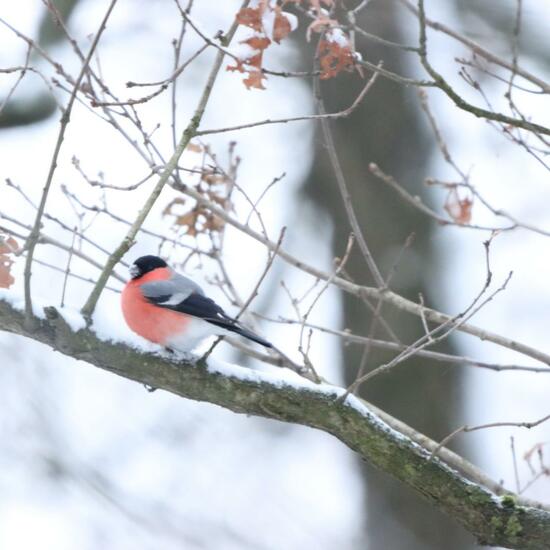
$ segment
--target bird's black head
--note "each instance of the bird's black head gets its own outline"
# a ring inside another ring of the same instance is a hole
[[[132,279],[136,279],[158,268],[163,268],[167,267],[167,263],[161,258],[157,256],[151,255],[147,255],[141,257],[134,261],[133,265],[130,268],[130,272]]]

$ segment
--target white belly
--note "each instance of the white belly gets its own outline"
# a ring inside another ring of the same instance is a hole
[[[186,325],[185,330],[182,334],[176,335],[166,340],[166,345],[172,349],[184,352],[188,352],[192,350],[202,341],[209,336],[218,335],[226,335],[230,333],[227,330],[207,322],[198,318],[193,318],[190,323]]]

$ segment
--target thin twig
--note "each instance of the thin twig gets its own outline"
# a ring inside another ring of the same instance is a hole
[[[483,368],[497,372],[514,371],[550,374],[550,368],[513,364],[504,364],[482,361],[469,357],[449,354],[428,350],[417,350],[416,355],[437,361],[456,364],[470,365],[474,367]],[[326,334],[332,335],[340,338],[348,343],[354,343],[362,345],[369,344],[377,348],[396,351],[405,351],[410,346],[400,343],[377,339],[352,333],[348,330],[339,330],[311,323],[306,323],[306,327],[314,329]],[[273,323],[296,324],[301,324],[301,321],[287,318],[282,318],[276,319],[260,316],[261,318]]]
[[[463,425],[452,432],[442,439],[438,445],[432,452],[429,459],[430,460],[434,458],[442,447],[446,447],[449,442],[460,433],[467,433],[491,428],[504,427],[514,427],[531,429],[545,422],[550,419],[550,414],[549,414],[537,420],[529,422],[524,421],[516,422],[496,422],[473,426]]]
[[[515,484],[516,488],[516,491],[519,495],[520,491],[520,483],[518,467],[515,446],[515,441],[513,436],[510,436],[510,444],[513,464]]]
[[[341,398],[343,401],[351,391],[352,392],[362,384],[374,377],[387,372],[403,362],[410,357],[416,354],[416,352],[441,341],[445,339],[461,325],[473,316],[483,307],[493,299],[495,295],[499,293],[505,289],[511,277],[511,272],[502,285],[478,306],[476,306],[491,284],[492,278],[492,274],[489,263],[489,252],[490,240],[485,242],[484,241],[486,261],[486,279],[481,290],[467,308],[444,323],[436,327],[421,337],[395,357],[389,362],[378,367],[357,379],[349,386],[346,392]],[[421,309],[425,310],[424,305]]]
[[[306,362],[313,370],[313,365],[309,359],[308,354],[304,352],[303,343],[303,335],[305,327],[305,324],[318,301],[331,284],[333,279],[338,276],[338,275],[345,266],[350,256],[354,242],[354,235],[350,234],[343,257],[337,260],[337,265],[332,274],[331,278],[327,279],[314,298],[303,316],[301,316],[297,306],[296,310],[301,319],[302,322],[299,339],[299,345],[298,349]],[[310,329],[309,334],[309,342],[311,342],[312,331]]]
[[[89,51],[82,65],[81,69],[73,87],[71,95],[61,117],[60,124],[60,128],[50,166],[44,187],[33,227],[25,245],[27,253],[24,272],[25,315],[26,323],[31,327],[33,316],[31,290],[31,269],[34,252],[37,243],[40,230],[41,221],[57,164],[59,155],[67,127],[70,121],[70,117],[73,106],[82,81],[88,69],[89,64],[99,42],[101,36],[106,27],[106,23],[117,1],[118,0],[111,0],[108,8],[95,36]]]
[[[75,228],[73,235],[71,245],[71,249],[69,253],[65,270],[64,275],[60,305],[60,307],[64,307],[64,302],[67,285],[69,274],[71,271],[70,267],[73,255],[73,250],[75,245],[75,241],[77,233]]]
[[[380,288],[384,288],[385,284],[384,280],[373,257],[354,209],[353,202],[339,158],[336,149],[330,125],[330,121],[326,118],[321,118],[320,122],[322,130],[324,142],[335,177],[348,219],[368,268],[373,278],[376,285]],[[318,114],[322,116],[327,114],[321,94],[319,78],[315,78],[314,83],[314,88]],[[373,74],[365,87],[363,97],[374,85],[378,76],[377,72]]]
[[[336,277],[332,279],[334,285],[351,294],[363,298],[381,299],[398,309],[420,317],[421,313],[432,323],[443,324],[450,320],[451,316],[430,308],[422,306],[388,289],[380,289],[356,284],[342,277]],[[550,366],[550,354],[512,339],[467,323],[462,323],[457,327],[458,331],[472,335],[484,341],[488,341],[539,361]],[[213,213],[234,227],[272,250],[276,249],[276,243],[266,238],[256,231],[238,221],[212,201],[207,199],[191,187],[181,184],[172,183],[173,188],[185,194],[194,198]],[[284,261],[320,280],[325,280],[332,278],[330,274],[309,264],[280,248],[278,254]]]
[[[451,37],[469,48],[473,53],[482,57],[493,64],[498,65],[511,71],[515,70],[513,64],[489,51],[474,41],[448,27],[448,26],[425,17],[425,24],[436,31],[441,32]],[[550,93],[550,84],[544,81],[518,65],[515,69],[516,73],[537,86],[545,93]],[[409,0],[397,0],[403,5],[412,13],[418,17],[419,15],[419,9]]]
[[[333,113],[329,113],[322,115],[317,114],[283,118],[277,119],[270,119],[232,126],[214,129],[198,130],[195,135],[200,136],[211,134],[216,134],[235,131],[243,129],[254,128],[260,126],[275,124],[283,124],[301,121],[346,118],[352,114],[363,99],[370,89],[374,82],[372,77],[350,106],[344,110]]]
[[[75,255],[100,270],[103,269],[103,264],[97,261],[91,257],[85,254],[77,248],[72,248],[65,244],[39,231],[38,243],[50,245]],[[0,211],[0,217],[18,226],[28,230],[30,234],[32,227],[23,223],[12,217]],[[118,280],[125,283],[126,279],[122,277],[115,272],[113,272],[113,277]],[[5,228],[6,231],[14,233],[10,229]],[[28,238],[28,234],[24,237],[18,236],[21,238]]]
[[[254,288],[245,302],[241,306],[239,312],[235,315],[235,320],[238,320],[248,308],[254,299],[258,294],[259,288],[270,270],[277,253],[277,249],[269,254],[267,263]],[[211,354],[215,348],[225,337],[223,336],[217,338],[206,353],[201,357],[201,361],[205,361]],[[278,248],[282,243],[286,231],[286,227],[282,227],[278,241]],[[219,262],[220,266],[223,270],[226,281],[232,286],[230,279],[227,275],[223,263],[220,259]],[[234,290],[233,294],[237,295],[236,291]],[[279,352],[275,347],[274,349]],[[219,258],[219,253],[217,257]]]
[[[371,343],[379,323],[383,326],[382,310],[384,303],[381,299],[378,299],[374,310],[373,310],[366,342],[364,346],[363,352],[358,370],[357,369],[356,379],[361,378],[365,373],[370,352],[372,348]],[[397,269],[397,267],[405,250],[410,247],[414,238],[414,233],[408,236],[397,257],[390,268],[384,282],[386,288],[389,288],[393,277]]]
[[[89,323],[95,307],[101,293],[114,267],[122,257],[133,245],[136,236],[146,218],[175,169],[182,154],[192,138],[196,136],[198,128],[203,116],[215,82],[223,62],[224,52],[219,51],[216,57],[197,107],[192,117],[182,135],[176,149],[164,168],[155,186],[122,242],[108,259],[95,287],[80,311]],[[234,20],[227,35],[228,41],[231,40],[239,24]],[[243,1],[243,7],[248,4],[248,0]]]
[[[428,73],[434,80],[438,88],[444,92],[453,102],[457,107],[478,117],[527,130],[535,134],[550,135],[550,128],[531,122],[525,119],[511,117],[498,112],[487,110],[476,106],[465,101],[448,83],[439,72],[437,72],[428,60],[427,51],[426,18],[424,8],[424,0],[418,0],[419,35],[419,52],[420,60],[423,66]]]

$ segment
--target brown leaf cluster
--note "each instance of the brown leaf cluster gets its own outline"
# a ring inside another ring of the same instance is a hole
[[[285,38],[289,35],[292,30],[291,25],[289,20],[283,12],[281,8],[277,6],[275,9],[275,17],[273,29],[273,40],[278,44]]]
[[[201,234],[218,233],[223,230],[225,224],[224,220],[212,213],[203,204],[195,203],[188,208],[188,199],[181,197],[176,197],[163,209],[163,216],[173,216],[173,225],[175,229],[194,238]],[[217,204],[226,211],[232,210],[232,204],[229,198],[229,192],[232,182],[227,175],[212,167],[202,167],[199,182],[194,188],[206,199]],[[202,146],[195,144],[190,144],[187,148],[195,153],[209,151],[208,146]]]
[[[246,44],[256,52],[248,58],[235,61],[235,65],[228,65],[226,70],[247,73],[247,77],[242,81],[248,89],[265,89],[263,82],[266,78],[262,71],[263,57],[265,50],[274,42],[279,43],[292,31],[290,22],[284,13],[281,6],[274,4],[269,0],[262,0],[257,7],[241,9],[235,17],[238,23],[255,31],[255,35],[241,42]],[[264,24],[264,16],[271,11],[274,15],[273,29],[265,29]]]
[[[200,153],[203,152],[203,148],[201,145],[191,142],[187,145],[186,150],[188,151],[196,153]]]
[[[312,33],[321,33],[332,27],[338,27],[338,22],[323,15],[319,15],[308,27],[306,33],[306,38],[309,43]]]
[[[319,45],[320,78],[325,79],[334,78],[343,71],[352,71],[356,68],[360,71],[355,58],[355,53],[350,40],[338,21],[329,17],[327,10],[333,6],[335,0],[261,0],[256,7],[249,7],[241,9],[235,17],[238,23],[253,30],[256,34],[240,43],[247,43],[254,52],[249,58],[237,60],[235,64],[227,66],[227,70],[247,73],[246,78],[242,80],[248,89],[265,89],[264,82],[266,77],[263,71],[263,63],[264,53],[273,42],[279,43],[288,36],[292,29],[291,24],[283,9],[288,4],[301,4],[314,18],[307,28],[306,39],[309,41],[313,33],[319,33],[323,35]],[[272,29],[265,29],[265,21],[274,21]]]
[[[471,222],[472,216],[473,201],[471,197],[467,197],[461,198],[458,193],[457,188],[453,185],[449,190],[444,206],[445,210],[453,220],[455,222],[461,224],[467,224]]]
[[[180,227],[186,235],[194,237],[202,233],[211,232],[218,232],[222,230],[224,226],[224,222],[222,219],[208,211],[204,206],[197,204],[188,211],[182,214],[177,214],[173,211],[175,206],[185,203],[185,199],[175,198],[168,204],[163,213],[165,215],[171,215],[175,217],[174,221],[174,225]]]
[[[12,264],[14,263],[10,256],[19,250],[19,246],[15,239],[10,236],[6,237],[0,234],[0,288],[9,288],[15,280],[10,272]]]
[[[352,72],[356,66],[355,59],[351,44],[343,46],[338,42],[324,39],[319,42],[319,61],[321,73],[320,76],[321,79],[328,79],[336,77],[340,72],[345,71]]]

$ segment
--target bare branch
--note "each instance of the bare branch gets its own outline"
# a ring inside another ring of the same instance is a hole
[[[75,82],[68,102],[63,112],[60,123],[60,127],[52,158],[33,227],[24,246],[27,252],[24,275],[25,308],[27,323],[31,324],[33,318],[31,292],[31,269],[33,257],[39,234],[41,221],[52,182],[62,144],[64,139],[66,130],[69,123],[72,109],[82,81],[88,69],[89,64],[105,28],[108,19],[117,1],[118,0],[111,0],[110,4],[94,38],[87,55],[83,62],[80,72]]]
[[[216,57],[197,107],[186,128],[183,132],[177,147],[172,156],[165,166],[154,188],[125,237],[118,247],[109,257],[96,285],[88,298],[81,311],[89,323],[95,306],[113,268],[134,243],[134,239],[167,182],[176,168],[180,158],[191,139],[197,135],[197,129],[202,119],[216,79],[221,68],[225,54],[220,50]],[[234,21],[227,35],[229,41],[231,40],[239,23]],[[247,4],[249,0],[245,0],[243,6]]]
[[[339,160],[330,126],[330,121],[326,118],[321,118],[320,121],[325,145],[336,180],[338,187],[350,225],[355,236],[364,259],[376,285],[380,288],[385,287],[385,282],[371,253],[356,215],[351,196],[341,164]],[[327,114],[321,94],[319,78],[314,79],[314,87],[318,113],[322,116]],[[363,96],[370,90],[377,80],[378,73],[374,73],[365,87]]]
[[[419,40],[420,48],[419,53],[421,62],[428,73],[434,80],[436,84],[454,103],[459,108],[470,113],[479,118],[495,121],[515,127],[524,129],[537,134],[546,135],[550,135],[550,128],[534,123],[522,118],[518,118],[510,117],[499,112],[490,111],[473,105],[464,100],[448,83],[439,72],[435,70],[428,60],[427,53],[426,18],[424,8],[424,0],[418,0],[418,15],[420,27],[420,36]]]
[[[268,119],[229,127],[214,129],[198,130],[195,135],[200,136],[211,134],[216,134],[267,125],[276,124],[283,124],[300,121],[331,119],[345,118],[351,115],[369,91],[374,83],[375,79],[371,78],[350,106],[344,110],[334,113],[311,115],[306,115],[302,116],[277,119]]]
[[[424,315],[427,320],[434,323],[444,324],[453,318],[448,315],[427,307],[422,306],[395,293],[388,289],[381,289],[359,285],[340,277],[334,277],[333,284],[343,290],[360,298],[367,298],[380,299],[402,311],[418,316]],[[467,323],[462,323],[457,330],[528,356],[550,366],[550,355],[525,344]],[[263,236],[246,225],[242,224],[213,202],[208,200],[191,187],[180,184],[172,183],[173,187],[183,193],[192,197],[218,216],[250,237],[263,244],[271,250],[277,249],[276,243]],[[284,261],[320,280],[328,280],[332,275],[306,263],[280,248],[277,253]]]
[[[506,60],[494,54],[472,40],[441,23],[437,22],[426,17],[424,18],[426,26],[443,33],[451,37],[466,46],[474,53],[484,58],[488,61],[507,69],[516,73],[537,86],[545,93],[550,93],[550,84],[544,81],[521,67],[516,66],[514,70],[514,65]],[[397,0],[402,4],[412,13],[418,17],[419,15],[419,9],[409,0]]]
[[[550,414],[549,414],[537,420],[529,422],[524,421],[512,422],[511,421],[505,422],[495,422],[472,426],[465,425],[458,428],[445,437],[433,451],[430,458],[437,456],[439,449],[446,446],[454,437],[461,433],[467,433],[491,428],[504,427],[514,427],[531,429],[549,420],[550,418]]]

